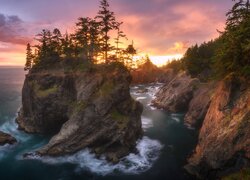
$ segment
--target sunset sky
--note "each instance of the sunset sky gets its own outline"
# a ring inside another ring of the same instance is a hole
[[[135,0],[110,0],[111,8],[116,14],[118,20],[124,22],[123,29],[129,39],[128,43],[134,40],[135,46],[138,50],[140,54],[147,54],[153,59],[155,63],[163,63],[165,59],[174,56],[178,57],[184,53],[188,46],[205,41],[209,40],[218,36],[216,29],[223,30],[225,19],[225,14],[231,7],[233,3],[229,0]],[[74,24],[78,17],[87,16],[93,17],[98,10],[99,0],[0,0],[0,65],[23,65],[25,61],[25,54],[26,44],[33,41],[34,35],[38,33],[45,28],[51,29],[57,27],[61,29],[63,33],[67,31],[72,32],[74,29]]]

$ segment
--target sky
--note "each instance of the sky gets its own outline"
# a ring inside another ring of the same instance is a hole
[[[223,30],[226,18],[225,14],[233,5],[232,0],[140,0],[109,0],[111,10],[115,12],[118,21],[124,22],[122,28],[129,39],[127,43],[133,42],[140,55],[149,55],[155,64],[160,64],[173,57],[179,57],[184,54],[186,50],[189,46],[216,38],[219,35],[216,29]],[[58,28],[63,32],[72,32],[78,17],[94,17],[98,10],[99,0],[0,0],[0,65],[23,65],[25,61],[26,43],[34,43],[34,36],[39,33],[42,29],[49,29]]]

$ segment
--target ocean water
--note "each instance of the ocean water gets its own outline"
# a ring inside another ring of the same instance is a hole
[[[138,141],[137,145],[138,153],[136,154],[131,153],[117,164],[110,164],[102,157],[98,160],[87,148],[73,155],[56,158],[46,157],[42,157],[23,158],[23,154],[27,152],[31,152],[43,146],[49,141],[49,137],[38,135],[33,135],[17,130],[17,125],[15,122],[16,115],[21,105],[21,91],[25,75],[23,68],[0,68],[0,130],[12,134],[19,142],[13,146],[7,145],[0,148],[0,180],[34,180],[70,180],[74,179],[85,180],[128,180],[126,179],[135,180],[149,180],[153,179],[160,180],[171,180],[194,179],[186,174],[183,169],[187,156],[192,150],[195,144],[195,132],[184,126],[183,121],[183,114],[173,114],[158,110],[151,106],[150,103],[153,98],[155,93],[161,84],[142,85],[131,87],[131,96],[141,102],[144,106],[144,110],[142,116],[142,126],[144,130],[144,137]],[[149,91],[145,93],[137,93],[138,90],[147,88]]]

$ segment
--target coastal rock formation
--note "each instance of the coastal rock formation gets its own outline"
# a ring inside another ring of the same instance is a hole
[[[193,97],[194,92],[197,88],[199,84],[199,80],[198,79],[194,79],[192,78],[184,72],[181,72],[181,73],[177,75],[175,79],[174,79],[169,83],[166,84],[157,92],[156,97],[152,102],[152,104],[158,108],[162,108],[168,111],[173,112],[181,112],[187,110],[189,103]]]
[[[7,144],[13,144],[17,142],[15,138],[8,134],[1,131],[0,132],[0,146]]]
[[[189,159],[185,168],[191,173],[203,178],[214,178],[217,176],[223,175],[223,170],[228,170],[239,169],[245,166],[249,166],[250,152],[250,130],[249,132],[250,124],[250,94],[249,83],[247,86],[245,81],[240,83],[240,80],[231,75],[219,83],[208,110],[199,134],[198,144],[195,151]]]
[[[177,74],[173,69],[169,68],[169,69],[164,70],[161,74],[156,80],[157,82],[167,84],[171,82],[176,76]]]
[[[87,147],[92,149],[98,155],[104,154],[111,162],[116,162],[135,148],[136,142],[142,135],[141,121],[142,105],[130,97],[129,86],[132,78],[126,68],[119,64],[112,64],[110,65],[100,65],[79,70],[69,71],[65,72],[65,67],[56,70],[38,71],[30,72],[26,77],[23,89],[23,95],[22,108],[17,119],[20,128],[30,133],[55,134],[46,146],[40,149],[36,152],[40,155],[59,156],[74,153]]]
[[[188,106],[188,110],[185,116],[184,121],[186,125],[192,128],[194,128],[199,129],[205,117],[209,107],[214,92],[215,84],[214,82],[209,82],[211,83],[206,83],[200,84],[197,90],[193,93],[193,97]]]

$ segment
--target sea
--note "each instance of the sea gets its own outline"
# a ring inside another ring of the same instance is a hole
[[[15,120],[18,111],[21,106],[21,95],[25,74],[22,67],[0,67],[0,130],[14,136],[18,142],[14,145],[7,145],[0,147],[0,180],[188,180],[194,178],[187,174],[183,168],[189,155],[195,147],[196,139],[197,135],[195,131],[185,126],[183,122],[184,113],[169,113],[163,110],[152,107],[151,103],[157,91],[162,85],[157,83],[153,84],[131,86],[131,96],[142,103],[145,108],[141,117],[144,134],[142,138],[138,141],[136,147],[138,151],[136,154],[132,153],[125,157],[117,164],[113,164],[106,161],[104,157],[97,158],[89,149],[85,149],[72,155],[54,158],[50,157],[35,157],[24,158],[23,154],[34,151],[45,145],[51,137],[26,133],[19,130]],[[148,91],[140,94],[139,90],[147,89]]]

